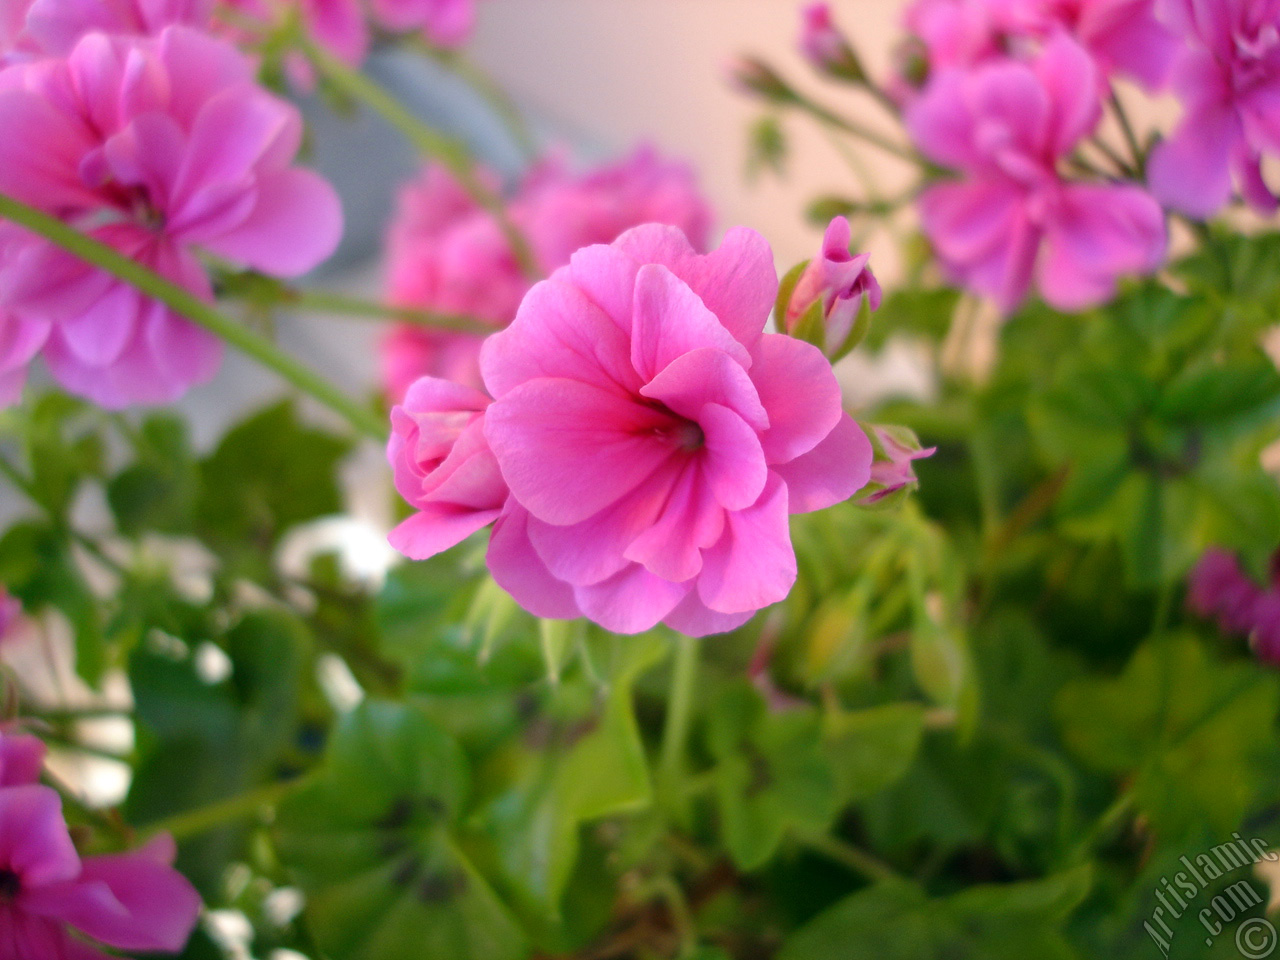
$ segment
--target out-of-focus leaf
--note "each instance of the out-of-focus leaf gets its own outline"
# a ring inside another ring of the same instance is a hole
[[[830,710],[823,715],[823,740],[843,805],[873,795],[901,778],[912,763],[919,748],[924,727],[924,711],[919,705],[903,703],[849,712]]]
[[[838,810],[839,791],[835,775],[821,744],[821,722],[816,712],[808,708],[771,712],[758,692],[744,681],[727,687],[712,707],[708,723],[708,746],[717,763],[715,770],[716,796],[723,842],[739,868],[749,871],[763,866],[776,852],[789,830],[820,834],[829,828]]]
[[[903,881],[884,882],[855,894],[826,911],[791,936],[778,954],[779,960],[843,960],[854,957],[874,957],[880,960],[1026,960],[1030,957],[1069,960],[1078,956],[1063,933],[1066,920],[1090,890],[1090,873],[1086,867],[1033,882],[975,887],[945,899],[932,900],[916,886]]]
[[[1102,771],[1133,776],[1136,803],[1157,831],[1177,838],[1185,831],[1211,823],[1224,836],[1237,827],[1245,813],[1260,799],[1258,772],[1280,756],[1271,733],[1280,691],[1275,678],[1250,665],[1226,665],[1210,658],[1200,644],[1188,636],[1175,636],[1150,641],[1139,649],[1122,675],[1115,679],[1081,679],[1067,686],[1058,697],[1057,712],[1065,742],[1089,764]]]
[[[470,777],[465,757],[455,741],[415,706],[368,701],[345,718],[336,733],[321,776],[281,806],[277,830],[280,850],[307,899],[306,918],[318,946],[333,960],[400,960],[408,955],[429,960],[515,960],[525,955],[526,938],[513,917],[475,866],[460,831],[470,792]]]
[[[137,433],[136,460],[107,482],[106,494],[120,531],[130,536],[137,536],[146,531],[185,533],[191,528],[198,490],[199,476],[192,456],[185,421],[171,415],[158,414],[146,417]]]

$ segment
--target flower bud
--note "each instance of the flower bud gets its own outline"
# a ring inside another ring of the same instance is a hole
[[[773,69],[761,60],[753,57],[742,57],[733,61],[728,68],[731,82],[742,91],[750,95],[757,96],[771,103],[790,103],[797,99],[795,92]]]
[[[849,221],[843,217],[835,217],[826,231],[820,256],[804,266],[789,293],[783,314],[783,323],[788,334],[815,343],[834,361],[849,353],[865,334],[864,293],[869,311],[878,310],[882,299],[881,287],[869,267],[869,254],[851,255],[849,248],[852,233]]]
[[[893,495],[916,486],[918,482],[912,466],[913,461],[931,456],[936,452],[936,446],[924,450],[914,432],[905,427],[872,425],[866,431],[871,440],[875,455],[871,470],[871,480],[858,502],[864,506],[881,505]]]
[[[843,33],[835,26],[829,5],[823,1],[806,7],[802,14],[802,31],[799,44],[802,53],[817,71],[857,84],[865,83],[867,78],[864,69]]]

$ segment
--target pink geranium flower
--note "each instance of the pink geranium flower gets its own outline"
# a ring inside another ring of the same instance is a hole
[[[869,492],[860,498],[859,502],[866,505],[881,503],[893,495],[918,483],[912,462],[930,457],[936,452],[936,447],[922,449],[915,435],[909,430],[899,427],[871,426],[877,456],[871,467]]]
[[[1032,63],[1004,60],[938,77],[907,112],[908,127],[919,149],[934,162],[960,172],[963,178],[931,187],[920,198],[923,225],[943,264],[958,281],[995,300],[1006,313],[1019,306],[1035,278],[1044,299],[1056,308],[1073,312],[1105,301],[1113,294],[1117,278],[1125,274],[1153,272],[1163,261],[1167,245],[1164,219],[1158,204],[1137,185],[1071,181],[1062,173],[1062,163],[1097,124],[1100,114],[1097,71],[1088,54],[1074,42],[1059,34]]]
[[[814,305],[820,303],[824,326],[824,339],[827,355],[833,357],[843,352],[862,307],[864,294],[871,310],[878,310],[882,301],[882,290],[869,265],[870,254],[853,255],[850,250],[852,229],[847,217],[835,217],[826,230],[820,255],[809,263],[801,275],[791,295],[783,321],[787,333],[794,333],[802,318]]]
[[[273,27],[281,16],[296,16],[306,32],[316,43],[338,59],[352,66],[359,66],[367,56],[370,45],[370,33],[360,0],[223,0],[227,8],[239,18],[258,22],[267,27]],[[294,64],[297,78],[309,83],[311,79],[308,66],[303,58]],[[243,31],[233,24],[227,24],[231,33],[236,36]]]
[[[444,48],[461,46],[470,36],[476,23],[475,0],[371,0],[372,11],[376,19],[386,28],[399,32],[420,31],[433,46]]]
[[[394,304],[471,317],[500,328],[510,323],[533,281],[522,270],[501,228],[492,215],[477,206],[449,173],[432,165],[401,192],[397,214],[388,236],[388,299]],[[643,147],[621,161],[578,176],[557,158],[544,161],[528,174],[508,206],[510,218],[529,240],[539,267],[548,274],[567,263],[571,254],[583,246],[610,242],[627,229],[645,222],[667,223],[683,229],[700,249],[705,247],[712,217],[687,166],[664,161],[654,150]],[[471,334],[434,331],[405,325],[394,327],[382,343],[383,377],[391,397],[398,400],[418,377],[428,375],[481,387],[478,360],[482,338]],[[490,188],[498,186],[495,176],[482,174]]]
[[[0,789],[38,783],[46,751],[43,743],[35,737],[7,732],[0,727]]]
[[[808,343],[763,331],[778,286],[771,253],[764,239],[746,228],[732,231],[717,252],[701,257],[677,228],[649,225],[629,231],[611,245],[583,248],[563,268],[528,293],[512,326],[487,340],[480,362],[493,403],[459,394],[437,403],[445,388],[429,381],[422,391],[430,406],[448,408],[458,438],[442,460],[440,420],[415,432],[401,414],[398,453],[420,444],[420,474],[412,476],[412,492],[429,491],[432,507],[398,529],[394,542],[410,556],[429,556],[487,522],[498,500],[494,464],[508,493],[491,538],[487,561],[497,582],[537,617],[588,617],[615,633],[636,633],[661,623],[695,636],[731,630],[786,596],[797,574],[787,515],[817,510],[848,498],[868,481],[872,451],[866,436],[841,408],[839,387],[825,357]]]
[[[200,250],[273,275],[295,276],[316,265],[333,251],[341,231],[341,210],[334,190],[315,174],[291,166],[302,139],[298,110],[255,85],[251,63],[224,43],[185,28],[167,28],[156,39],[87,35],[66,58],[14,67],[0,75],[0,127],[14,133],[0,142],[0,189],[62,218],[204,298],[211,297],[208,277],[195,252]],[[168,402],[215,372],[221,347],[213,337],[139,292],[44,241],[11,229],[0,235],[0,309],[22,321],[48,323],[44,355],[53,374],[67,389],[108,407]]]
[[[181,25],[202,28],[209,24],[214,0],[35,0],[31,2],[4,1],[0,6],[7,7],[16,27],[9,43],[0,42],[0,53],[12,48],[31,54],[66,56],[80,39],[92,32],[131,36],[155,36],[168,26]],[[6,32],[0,28],[0,41]]]
[[[141,849],[127,854],[79,858],[62,816],[61,801],[55,790],[37,785],[0,787],[0,932],[0,955],[9,960],[109,960],[108,956],[86,941],[129,952],[181,952],[195,924],[200,907],[199,895],[171,865],[176,850],[171,839],[162,835]]]
[[[1278,208],[1274,190],[1264,180],[1261,168],[1263,157],[1280,155],[1280,5],[1280,0],[1162,0],[1161,12],[1189,43],[1178,56],[1173,73],[1173,88],[1183,101],[1184,117],[1172,136],[1154,150],[1149,167],[1151,189],[1165,206],[1197,218],[1208,218],[1222,209],[1231,198],[1233,180],[1248,203],[1261,213],[1271,214]]]
[[[1005,29],[1015,36],[1027,36],[1044,39],[1058,30],[1065,30],[1093,56],[1105,77],[1114,71],[1130,76],[1152,90],[1163,88],[1180,45],[1177,36],[1156,17],[1155,0],[994,0],[1003,5],[1001,17]]]

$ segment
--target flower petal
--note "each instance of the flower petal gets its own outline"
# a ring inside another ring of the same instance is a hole
[[[844,413],[836,427],[811,451],[789,462],[770,468],[786,483],[790,514],[806,513],[830,507],[849,498],[869,482],[874,454],[870,441],[852,417]]]
[[[708,608],[718,612],[733,614],[756,610],[780,601],[786,597],[797,576],[797,560],[790,539],[787,489],[781,479],[771,473],[764,492],[756,504],[746,510],[727,513],[725,530],[720,540],[703,554],[703,569],[697,580],[698,595]]]

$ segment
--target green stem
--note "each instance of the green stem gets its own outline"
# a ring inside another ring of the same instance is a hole
[[[676,646],[669,698],[667,704],[659,771],[661,785],[668,798],[677,796],[676,786],[683,775],[686,749],[693,709],[693,699],[696,685],[699,650],[699,640],[680,634],[676,638]]]
[[[846,842],[831,835],[801,837],[801,843],[809,849],[843,866],[873,882],[891,881],[900,879],[897,873],[889,866],[873,856]]]
[[[380,418],[272,344],[220,312],[193,294],[112,248],[78,231],[59,220],[0,192],[0,218],[7,219],[49,240],[85,262],[102,269],[165,305],[276,372],[296,387],[343,416],[357,429],[376,439],[385,439],[388,427]]]
[[[884,151],[907,161],[918,164],[922,161],[913,151],[898,144],[865,126],[840,116],[822,105],[798,93],[793,95],[795,105],[826,125],[856,137]]]
[[[1132,124],[1116,90],[1112,87],[1109,94],[1110,103],[1132,155],[1134,168],[1137,172],[1139,180],[1145,177],[1145,157]]]
[[[320,313],[376,320],[392,320],[425,328],[486,335],[493,332],[494,327],[472,317],[439,313],[369,301],[328,290],[303,290],[284,287],[278,305],[287,309],[310,310]]]
[[[205,833],[226,823],[252,817],[264,808],[274,806],[304,783],[305,778],[279,782],[260,787],[223,801],[175,815],[147,826],[143,831],[150,837],[164,832],[179,840],[187,839]]]
[[[500,196],[481,181],[469,154],[462,143],[435,130],[417,118],[376,82],[357,70],[351,68],[305,37],[299,37],[299,44],[317,69],[336,87],[348,96],[372,109],[403,135],[421,154],[436,160],[448,169],[467,193],[497,220],[520,266],[529,278],[542,276],[527,240],[510,220]]]

